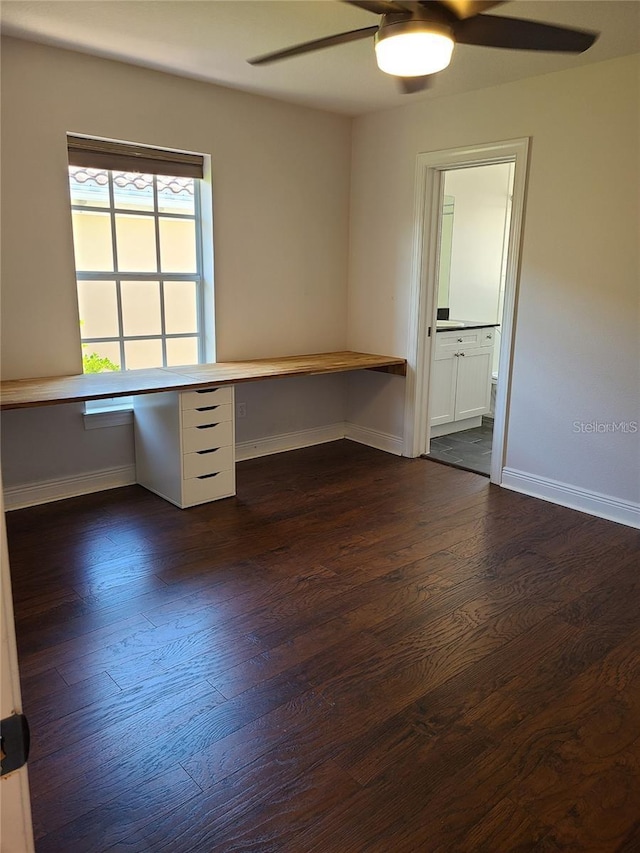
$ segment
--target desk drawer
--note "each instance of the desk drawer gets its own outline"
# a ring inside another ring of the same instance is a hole
[[[182,452],[187,453],[218,448],[233,444],[234,438],[233,421],[226,421],[206,426],[199,426],[183,429]]]
[[[180,394],[181,407],[183,411],[193,409],[233,402],[233,385],[216,387],[202,389],[195,391],[187,391]]]
[[[186,480],[204,475],[218,472],[230,469],[233,465],[233,447],[230,445],[213,450],[209,450],[184,454],[183,459],[183,479]]]
[[[233,469],[229,469],[210,476],[191,478],[183,482],[182,499],[183,506],[189,506],[214,500],[235,494],[235,478]]]
[[[201,408],[188,409],[182,411],[182,424],[184,428],[203,426],[214,423],[219,423],[225,421],[231,421],[233,418],[233,408],[231,403],[219,404],[207,405]]]

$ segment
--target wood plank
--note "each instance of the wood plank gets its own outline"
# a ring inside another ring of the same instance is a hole
[[[406,374],[406,360],[402,358],[347,351],[336,352],[187,366],[172,368],[154,368],[94,374],[84,374],[3,381],[0,385],[0,409],[11,409],[87,401],[165,391],[180,391],[216,385],[225,385],[302,375],[316,375],[366,369],[376,369],[402,375]]]
[[[57,830],[46,835],[38,841],[38,853],[59,853],[63,850],[79,853],[95,853],[96,849],[117,848],[124,838],[155,820],[158,808],[170,799],[176,806],[182,804],[196,808],[202,792],[182,768],[176,767],[166,773],[130,790],[123,790],[120,795],[109,802],[96,807],[79,818],[70,821]]]

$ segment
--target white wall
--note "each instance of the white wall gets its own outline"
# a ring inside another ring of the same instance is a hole
[[[415,167],[418,153],[531,136],[530,170],[521,259],[520,296],[516,332],[507,464],[511,468],[631,502],[640,500],[640,434],[575,432],[574,421],[615,422],[640,420],[639,298],[640,292],[638,229],[640,59],[637,55],[461,95],[420,101],[401,108],[360,117],[354,123],[348,347],[405,356],[409,314]],[[392,433],[404,403],[401,384],[385,388],[378,377],[381,395],[373,412],[353,393],[347,419],[370,428]]]
[[[290,433],[313,430],[320,426],[342,425],[345,419],[347,386],[345,374],[331,374],[312,377],[291,377],[236,385],[236,403],[247,402],[247,417],[236,419],[236,443],[241,444]]]
[[[453,230],[451,256],[449,297],[450,319],[456,319],[498,322],[498,312],[505,233],[505,219],[509,201],[511,165],[505,163],[446,171],[444,177],[444,194],[454,198]]]
[[[2,40],[2,363],[3,379],[79,373],[81,362],[67,178],[66,131],[207,153],[212,156],[216,295],[217,355],[220,361],[344,349],[346,342],[346,298],[351,120],[342,117],[132,66],[12,39]],[[62,477],[95,469],[134,463],[131,427],[84,432],[78,406],[9,414],[4,417],[5,486],[34,480],[39,472]],[[328,412],[311,378],[290,391],[282,385],[273,406],[260,395],[261,405],[250,405],[242,430],[249,438],[270,430],[290,431],[335,417],[335,411]],[[344,416],[344,380],[338,376],[333,384]],[[43,441],[33,443],[33,437],[46,434],[56,461]]]

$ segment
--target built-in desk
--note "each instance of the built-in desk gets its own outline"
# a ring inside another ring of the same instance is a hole
[[[173,368],[158,368],[94,374],[77,374],[65,376],[3,381],[0,385],[0,409],[13,409],[70,403],[160,392],[189,390],[216,385],[227,385],[300,375],[313,375],[369,369],[402,375],[406,374],[406,359],[348,351],[344,351],[267,359],[197,365]]]
[[[406,373],[405,359],[371,354],[345,351],[268,359],[139,370],[4,381],[0,386],[0,407],[4,410],[62,404],[127,396],[134,396],[137,481],[141,484],[182,508],[235,494],[235,471],[234,386],[240,383],[295,376],[316,375],[368,369],[401,375]]]

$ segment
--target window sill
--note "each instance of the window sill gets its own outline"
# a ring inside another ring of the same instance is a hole
[[[83,414],[84,428],[86,430],[124,425],[133,424],[133,408],[119,408],[111,410],[106,409],[86,412]]]

